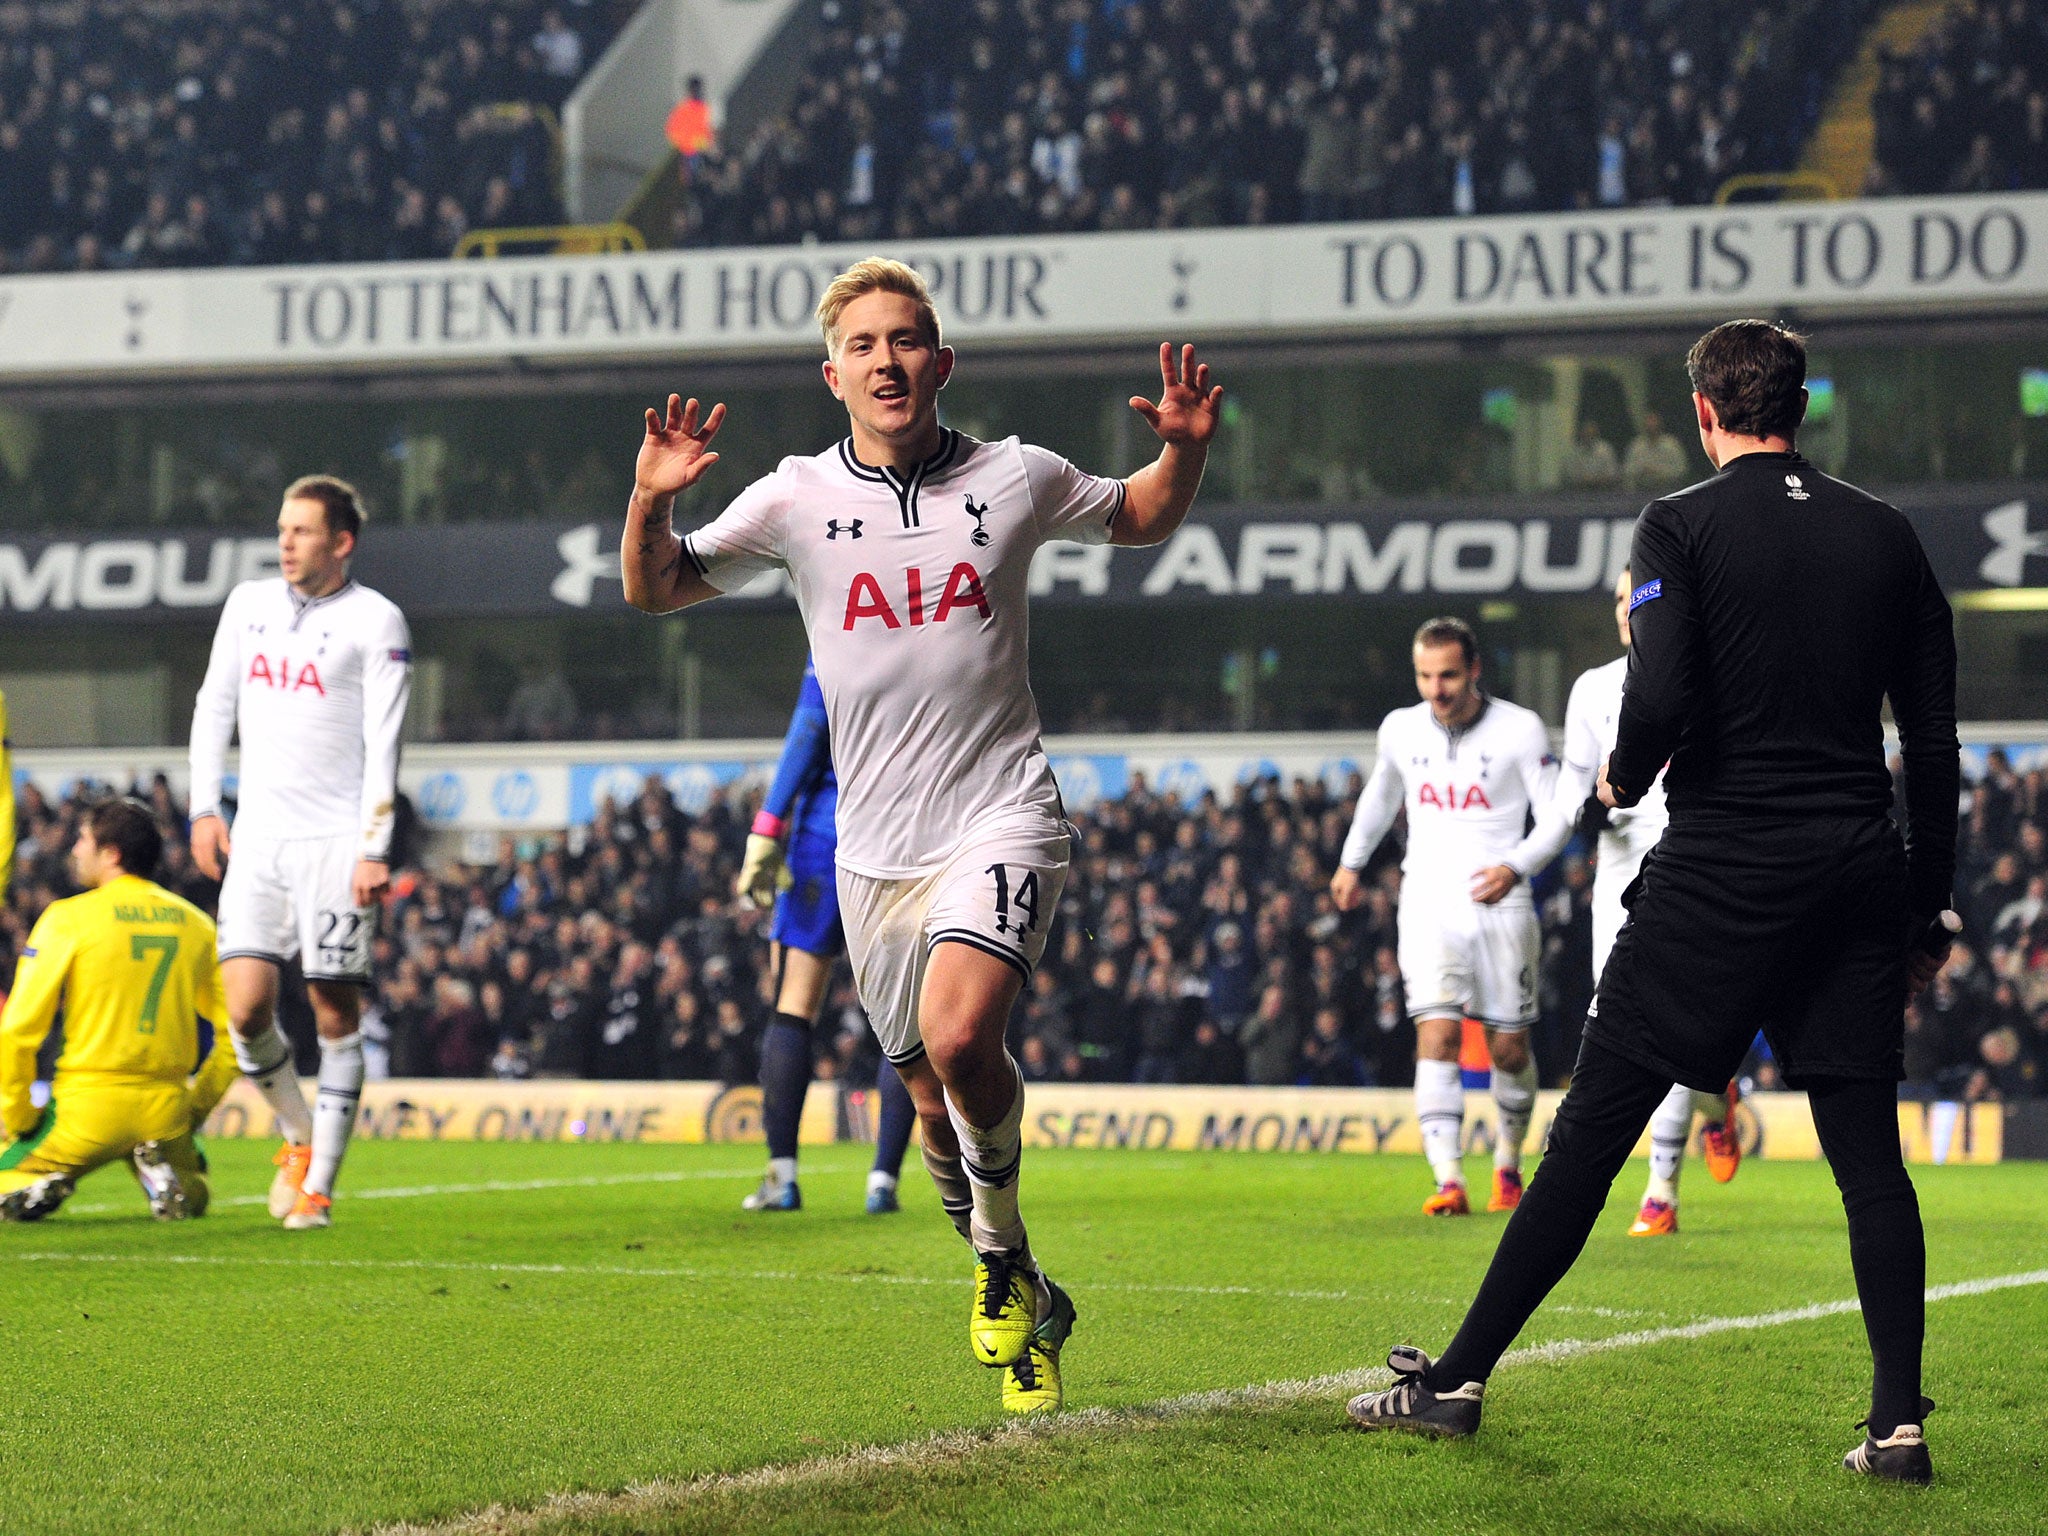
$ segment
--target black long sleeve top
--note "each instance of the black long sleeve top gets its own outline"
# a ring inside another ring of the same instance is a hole
[[[1631,804],[1669,761],[1666,786],[1673,823],[1699,818],[1771,819],[1888,814],[1894,796],[1884,752],[1882,708],[1888,699],[1903,743],[1911,906],[1928,916],[1949,904],[1954,873],[1959,779],[1955,700],[1956,654],[1950,608],[1911,525],[1895,507],[1820,472],[1797,454],[1761,452],[1731,460],[1714,478],[1649,504],[1636,525],[1631,566],[1631,656],[1609,777],[1620,799]]]

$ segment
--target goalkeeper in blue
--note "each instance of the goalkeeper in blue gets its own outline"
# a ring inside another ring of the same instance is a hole
[[[802,1208],[797,1176],[799,1127],[813,1071],[812,1032],[824,1009],[833,970],[845,947],[836,879],[837,795],[825,705],[813,665],[807,659],[799,696],[773,780],[752,826],[738,883],[739,895],[760,907],[775,906],[771,935],[779,975],[777,1010],[763,1037],[761,1083],[769,1166],[759,1187],[742,1202],[745,1209],[793,1211]],[[896,1069],[883,1061],[877,1071],[878,1118],[876,1156],[867,1184],[866,1211],[878,1215],[898,1210],[898,1180],[916,1111]]]

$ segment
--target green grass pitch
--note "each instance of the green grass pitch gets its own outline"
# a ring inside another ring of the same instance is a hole
[[[1868,1388],[1860,1318],[1844,1311],[1512,1364],[1495,1377],[1479,1437],[1450,1445],[1347,1431],[1338,1383],[1286,1386],[1380,1364],[1394,1342],[1441,1348],[1475,1286],[1505,1218],[1424,1221],[1422,1164],[1407,1158],[1061,1152],[1027,1154],[1024,1201],[1042,1257],[1075,1295],[1081,1317],[1065,1365],[1070,1413],[1021,1432],[1001,1429],[998,1378],[967,1355],[968,1260],[911,1159],[904,1214],[864,1216],[860,1148],[811,1149],[802,1214],[742,1215],[759,1154],[737,1147],[365,1143],[353,1149],[332,1231],[287,1234],[262,1214],[268,1147],[215,1143],[216,1211],[184,1226],[155,1226],[120,1169],[89,1179],[59,1218],[1,1231],[0,1533],[311,1532],[413,1523],[494,1532],[1322,1531],[1751,1533],[2039,1532],[2048,1528],[2048,1283],[1959,1295],[1930,1305],[1928,1373],[1938,1484],[1925,1492],[1873,1485],[1839,1470]],[[1750,1163],[1726,1189],[1688,1167],[1682,1236],[1645,1242],[1623,1236],[1643,1170],[1627,1169],[1588,1252],[1523,1341],[1599,1340],[1852,1297],[1841,1208],[1820,1165]],[[1936,1286],[2025,1274],[2048,1266],[2048,1165],[1917,1169]],[[1187,1395],[1262,1385],[1268,1389],[1190,1403]]]

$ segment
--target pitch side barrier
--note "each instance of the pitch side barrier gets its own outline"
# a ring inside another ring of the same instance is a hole
[[[1119,1151],[1348,1154],[1421,1153],[1411,1090],[1092,1084],[1031,1086],[1023,1131],[1027,1146]],[[761,1143],[760,1089],[711,1083],[409,1079],[366,1083],[357,1135],[373,1139],[463,1141]],[[1901,1143],[1908,1161],[1924,1164],[2001,1162],[2008,1155],[2048,1156],[2048,1105],[2015,1106],[2010,1134],[2004,1105],[1906,1102],[1899,1109]],[[1822,1155],[1804,1094],[1753,1095],[1737,1113],[1746,1156],[1813,1161]],[[873,1093],[820,1082],[807,1098],[799,1140],[811,1145],[873,1141]],[[277,1136],[269,1110],[246,1081],[238,1081],[204,1127],[207,1136]],[[1469,1097],[1465,1131],[1468,1152],[1490,1151],[1497,1127],[1490,1098]],[[1563,1095],[1549,1091],[1538,1095],[1535,1128],[1539,1146]],[[1648,1155],[1647,1132],[1635,1153]]]

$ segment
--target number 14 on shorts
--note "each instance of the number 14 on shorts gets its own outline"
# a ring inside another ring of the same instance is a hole
[[[1015,933],[1021,937],[1034,931],[1038,925],[1040,892],[1038,871],[1028,868],[1021,870],[1021,878],[1012,883],[1010,866],[998,863],[989,866],[985,872],[993,878],[995,899],[996,927],[998,933]]]

